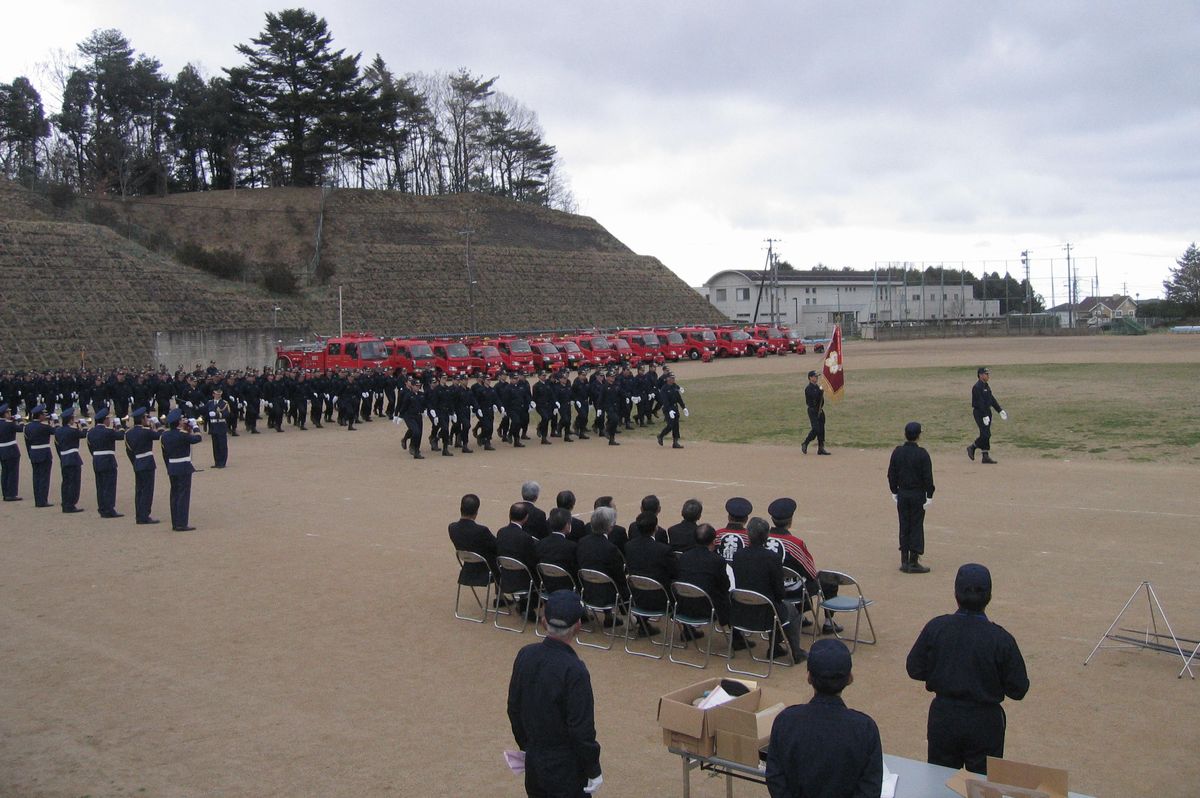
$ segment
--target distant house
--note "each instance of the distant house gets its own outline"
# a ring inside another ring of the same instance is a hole
[[[733,269],[718,272],[695,290],[732,321],[747,323],[753,319],[756,307],[760,324],[774,318],[811,336],[829,336],[834,324],[841,323],[845,331],[861,324],[937,320],[978,320],[999,315],[999,300],[975,300],[973,284],[920,285],[911,274],[906,285],[894,275],[889,279],[884,272],[862,271],[779,271],[777,291],[762,283],[762,271]]]
[[[1059,304],[1048,311],[1058,316],[1061,328],[1069,328],[1073,320],[1076,327],[1086,326],[1099,327],[1111,324],[1114,319],[1126,318],[1137,319],[1137,305],[1131,297],[1123,295],[1114,295],[1105,297],[1088,297],[1073,306],[1069,303]]]

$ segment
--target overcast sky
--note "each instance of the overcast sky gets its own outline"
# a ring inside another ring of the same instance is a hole
[[[965,262],[971,270],[1018,271],[1021,249],[1032,251],[1034,287],[1049,300],[1053,266],[1057,301],[1065,299],[1065,242],[1080,259],[1082,294],[1098,268],[1101,291],[1161,296],[1161,282],[1200,229],[1200,2],[1153,2],[733,2],[619,0],[604,2],[324,0],[303,6],[327,19],[337,46],[370,59],[379,52],[395,72],[470,70],[531,107],[560,155],[582,213],[593,217],[636,252],[657,257],[692,285],[725,268],[762,268],[767,237],[792,265],[869,268],[881,261]],[[134,2],[130,0],[41,0],[7,5],[0,40],[0,82],[26,73],[43,87],[36,70],[56,49],[69,52],[95,28],[117,28],[173,76],[188,61],[211,73],[242,61],[233,48],[261,32],[265,12],[288,6],[248,0]]]

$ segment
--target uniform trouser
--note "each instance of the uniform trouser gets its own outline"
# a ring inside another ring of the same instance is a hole
[[[807,412],[810,420],[810,431],[804,441],[805,444],[811,443],[815,438],[820,448],[824,448],[825,438],[825,416],[824,412],[809,408]]]
[[[499,433],[502,439],[506,439],[508,437],[510,426],[510,418],[506,411],[506,413],[502,415],[498,428]]]
[[[964,766],[972,772],[986,774],[987,755],[1003,758],[1006,718],[1003,708],[1000,704],[977,704],[937,696],[931,702],[927,722],[928,762],[956,769]]]
[[[366,396],[360,396],[361,401],[359,408],[359,412],[364,422],[371,420],[373,397],[372,393],[366,391]]]
[[[605,434],[610,440],[614,439],[617,431],[619,421],[617,412],[606,410],[604,414],[605,424]]]
[[[973,445],[979,450],[983,452],[990,452],[990,415],[974,411],[973,415],[978,428],[979,434]],[[982,419],[989,418],[989,423],[986,425]]]
[[[98,513],[103,516],[115,513],[117,471],[114,469],[94,472],[96,488]]]
[[[920,555],[924,553],[924,534],[923,523],[925,515],[924,504],[926,498],[924,490],[905,490],[901,489],[897,495],[897,507],[899,523],[899,551]]]
[[[158,415],[165,419],[165,418],[169,412],[170,406],[170,399],[161,399],[157,401]]]
[[[277,429],[281,427],[285,411],[285,407],[282,401],[271,404],[268,413],[268,423],[269,427]]]
[[[307,399],[293,402],[292,406],[292,410],[294,414],[294,423],[299,426],[305,426],[308,415],[308,404]]]
[[[237,434],[237,426],[240,414],[239,406],[235,403],[230,403],[230,410],[228,420],[228,427],[233,434]]]
[[[666,425],[660,433],[660,437],[665,437],[669,432],[672,436],[673,441],[678,441],[680,437],[679,418],[679,411],[675,409],[669,409],[667,413]]]
[[[593,430],[598,436],[604,427],[604,419],[605,413],[598,405],[593,422]]]
[[[78,465],[60,465],[61,481],[61,506],[63,510],[74,508],[79,500],[81,489],[81,475],[82,467]]]
[[[494,413],[489,412],[485,412],[478,422],[479,440],[486,445],[491,443],[493,437],[494,421]]]
[[[526,793],[529,798],[590,798],[584,790],[587,780],[584,776],[577,775],[571,779],[569,784],[560,783],[562,778],[556,778],[556,774],[547,774],[539,772],[543,769],[537,766],[537,752],[527,752],[526,758],[525,785]]]
[[[518,412],[515,422],[515,435],[519,435],[523,437],[527,436],[528,429],[530,422],[530,416],[527,410],[523,409]]]
[[[147,470],[134,472],[135,490],[135,516],[137,521],[146,521],[151,517],[155,480],[155,470],[149,469]]]
[[[169,475],[170,487],[170,509],[173,528],[180,528],[188,526],[190,503],[190,494],[192,479],[192,473]]]
[[[256,409],[252,411],[248,409],[245,415],[245,427],[247,431],[251,431],[256,430],[259,415]]]
[[[455,434],[457,438],[457,445],[467,449],[468,443],[470,431],[470,420],[473,416],[468,412],[465,411],[458,414],[458,420],[455,424]]]
[[[577,435],[585,434],[588,426],[589,406],[585,404],[576,409],[575,420],[575,429]]]
[[[405,417],[404,420],[407,427],[410,440],[409,449],[414,453],[419,452],[423,433],[423,419],[419,416],[414,417]]]
[[[17,497],[19,476],[19,457],[0,460],[0,491],[4,499],[13,499]]]
[[[36,506],[44,506],[48,505],[48,498],[50,483],[51,461],[36,463],[31,463],[34,500]]]
[[[320,425],[321,421],[323,407],[321,398],[314,398],[310,403],[310,418],[314,426]]]
[[[571,428],[571,406],[568,402],[560,408],[558,415],[558,426],[564,437],[569,439]]]
[[[537,426],[537,433],[540,438],[544,438],[548,436],[551,422],[553,415],[553,411],[549,409],[544,409],[538,408],[539,418],[539,422]]]
[[[210,432],[214,462],[214,466],[226,466],[228,455],[228,444],[226,432],[225,432],[227,425],[221,421],[210,425]]]
[[[788,643],[789,649],[794,658],[797,653],[803,650],[801,643],[802,620],[795,606],[785,601],[776,606],[780,613],[780,621],[783,627],[784,635]]]

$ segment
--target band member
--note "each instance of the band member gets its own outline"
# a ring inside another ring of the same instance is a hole
[[[98,512],[102,518],[118,518],[124,516],[115,510],[117,477],[116,441],[124,439],[124,431],[113,426],[113,421],[106,406],[96,411],[94,417],[96,425],[87,433],[87,443],[92,456],[92,464],[95,478]]]
[[[130,460],[134,474],[135,488],[135,516],[137,524],[156,524],[160,522],[151,516],[155,482],[156,464],[153,457],[153,442],[162,436],[161,430],[154,428],[151,424],[157,424],[157,419],[151,420],[147,408],[141,407],[134,409],[131,415],[134,426],[127,431],[125,439],[126,453]]]
[[[171,486],[170,495],[172,525],[173,531],[192,531],[196,528],[189,525],[190,496],[192,476],[194,469],[191,458],[191,445],[201,442],[202,438],[198,433],[198,425],[193,421],[187,421],[179,410],[175,409],[168,415],[167,424],[170,429],[161,436],[161,446]]]

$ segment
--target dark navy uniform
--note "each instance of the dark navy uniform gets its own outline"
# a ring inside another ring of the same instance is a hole
[[[889,488],[896,499],[899,523],[899,547],[902,557],[902,570],[913,555],[919,556],[924,553],[924,534],[923,523],[925,515],[924,502],[933,498],[935,489],[930,456],[916,441],[909,441],[895,448],[891,456],[888,471]]]
[[[624,408],[625,396],[624,392],[615,380],[614,375],[609,375],[610,381],[606,381],[603,385],[602,401],[604,424],[604,434],[608,439],[609,445],[619,445],[615,438],[622,413]]]
[[[81,474],[83,461],[79,451],[80,443],[85,437],[85,433],[76,426],[67,425],[68,415],[63,416],[64,425],[54,429],[55,447],[59,457],[61,480],[61,508],[64,513],[76,512],[81,489]]]
[[[978,437],[968,449],[969,456],[974,459],[975,449],[983,453],[985,462],[989,461],[990,443],[990,434],[992,419],[992,410],[1002,413],[1002,409],[992,393],[988,382],[980,377],[972,388],[972,408],[973,416],[979,432]],[[980,375],[988,372],[981,370]]]
[[[816,694],[809,703],[789,707],[778,715],[773,725],[767,759],[766,780],[771,798],[878,798],[882,788],[883,763],[881,741],[877,725],[868,715],[847,707],[840,696]]]
[[[211,438],[215,469],[226,467],[228,456],[228,441],[229,419],[231,412],[229,402],[223,398],[214,398],[207,403],[206,414],[208,421],[208,430]]]
[[[496,389],[489,385],[485,373],[472,388],[475,413],[478,420],[475,426],[476,438],[478,442],[486,450],[493,450],[492,439],[494,434],[495,416],[495,411],[500,402]]]
[[[550,796],[566,798],[587,798],[584,789],[589,779],[600,776],[600,746],[596,740],[593,691],[587,669],[570,644],[548,637],[540,643],[528,645],[519,652],[514,663],[509,689],[507,708],[513,734],[519,748],[526,752],[526,791],[529,796]]]
[[[426,396],[418,383],[414,380],[410,388],[401,390],[399,401],[399,414],[407,428],[406,436],[409,450],[415,459],[423,459],[420,449],[423,432],[423,414],[426,409]]]
[[[986,773],[986,756],[1003,757],[1006,719],[1001,703],[1006,696],[1019,701],[1028,691],[1029,681],[1022,655],[1013,636],[983,613],[961,610],[934,618],[924,627],[907,658],[906,666],[909,677],[924,682],[928,691],[937,694],[930,705],[927,730],[929,763],[954,768],[964,767],[976,773]]]
[[[130,460],[135,482],[135,515],[137,524],[147,524],[158,523],[151,516],[155,484],[156,466],[153,456],[153,442],[161,437],[161,431],[142,426],[135,426],[126,433],[125,442],[126,452]]]
[[[802,451],[807,452],[808,445],[815,439],[818,444],[819,453],[825,451],[825,428],[824,393],[819,384],[810,380],[805,389],[805,397],[807,413],[810,423],[810,430],[802,444]]]
[[[117,477],[116,441],[124,438],[125,434],[123,430],[98,425],[87,432],[88,447],[92,455],[92,463],[96,486],[98,512],[102,518],[123,517],[115,510]],[[97,422],[102,421],[106,414],[102,411],[97,412]]]
[[[542,444],[549,444],[548,436],[552,419],[555,413],[555,391],[553,386],[545,377],[544,372],[532,389],[532,398],[539,416],[539,422],[537,426],[537,433]]]
[[[31,466],[35,507],[51,507],[48,499],[52,458],[51,448],[52,428],[37,417],[24,425],[24,432],[27,452]],[[35,410],[31,415],[39,415],[40,411]]]
[[[16,435],[24,430],[24,425],[18,423],[11,419],[0,418],[0,490],[4,501],[19,501],[18,492],[20,451],[16,439]],[[0,416],[9,409],[6,403],[0,411]]]
[[[176,429],[171,429],[161,435],[161,447],[170,483],[170,497],[172,528],[176,531],[190,531],[189,519],[191,482],[194,469],[191,459],[191,445],[202,442],[201,436]]]
[[[571,385],[571,396],[575,410],[575,422],[576,436],[582,439],[588,439],[586,432],[588,426],[590,403],[590,390],[584,373],[581,369]]]

